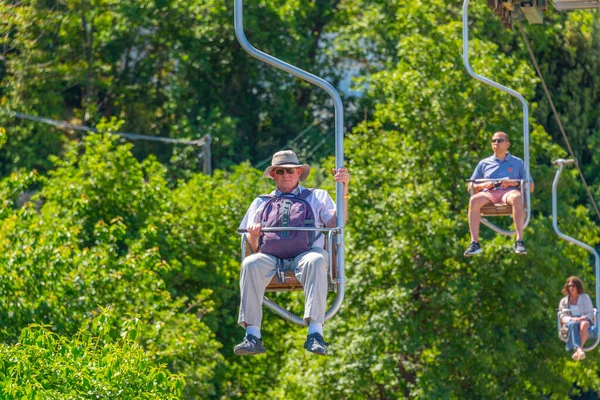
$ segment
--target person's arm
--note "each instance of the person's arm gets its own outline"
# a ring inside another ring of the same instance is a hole
[[[585,307],[582,313],[583,314],[584,314],[587,320],[591,322],[593,321],[594,313],[594,308],[591,299],[587,294],[585,297]]]
[[[251,248],[253,254],[254,253],[258,252],[259,246],[259,239],[262,234],[262,225],[259,223],[255,223],[247,228],[247,238]]]
[[[469,192],[471,192],[471,186],[473,186],[473,190],[475,194],[476,193],[480,192],[485,189],[492,189],[494,185],[493,186],[493,182],[489,181],[487,182],[476,183],[474,182],[469,182],[468,189]]]
[[[348,207],[349,187],[349,183],[350,175],[347,168],[341,168],[337,171],[334,167],[332,170],[336,182],[343,182],[344,213],[344,224],[346,224],[348,216]],[[335,211],[333,215],[326,223],[326,227],[333,228],[337,226],[337,216]]]
[[[560,300],[559,306],[560,320],[563,325],[567,323],[571,320],[571,318],[568,306],[566,300],[565,302],[566,297]]]
[[[263,202],[260,198],[256,198],[252,203],[248,209],[238,229],[243,230],[247,230],[245,235],[246,241],[250,246],[251,253],[254,253],[258,251],[259,239],[260,235],[262,235],[261,227],[260,223],[256,223],[258,213]]]
[[[476,179],[480,179],[484,178],[481,161],[479,162],[474,171],[470,179],[472,182],[469,182],[467,186],[467,190],[470,194],[472,190],[474,194],[486,189],[493,189],[493,182],[484,182],[478,183],[474,182]]]

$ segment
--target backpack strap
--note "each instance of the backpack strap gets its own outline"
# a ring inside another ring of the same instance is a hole
[[[278,258],[277,259],[277,264],[276,269],[277,279],[279,284],[284,284],[285,282],[285,276],[284,263],[282,259]]]
[[[313,193],[315,189],[309,188],[307,188],[297,195],[296,196],[296,197],[306,201],[307,198]]]
[[[312,194],[314,193],[315,189],[311,188],[306,188],[299,194],[296,197],[307,202],[307,198]],[[322,232],[309,232],[309,247],[313,247],[311,246],[323,235]],[[315,224],[315,220],[306,220],[304,225],[313,225]]]

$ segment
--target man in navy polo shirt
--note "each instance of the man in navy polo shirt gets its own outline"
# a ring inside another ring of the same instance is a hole
[[[516,240],[514,248],[515,253],[525,255],[526,251],[523,240],[524,216],[524,208],[522,196],[518,181],[504,181],[495,187],[494,182],[469,183],[469,192],[472,184],[475,194],[470,198],[468,215],[471,238],[471,242],[464,254],[466,257],[481,253],[482,249],[478,241],[479,229],[481,218],[481,208],[487,204],[492,203],[496,204],[500,203],[512,205],[516,234]],[[503,132],[496,132],[491,139],[494,155],[484,159],[479,162],[471,178],[472,181],[478,179],[510,179],[519,180],[526,179],[523,160],[508,153],[510,142],[507,134]],[[533,181],[529,187],[533,193]]]

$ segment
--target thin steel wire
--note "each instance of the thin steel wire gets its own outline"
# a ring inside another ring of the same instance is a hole
[[[285,144],[279,151],[284,150],[290,149],[295,143],[297,141],[302,137],[313,127],[319,124],[320,121],[318,119],[314,119],[308,126],[299,133],[292,139]],[[269,157],[261,161],[257,164],[256,163],[255,168],[259,168],[263,165],[272,160],[270,155]]]
[[[540,78],[542,85],[558,125],[560,131],[567,146],[570,156],[575,160],[575,164],[591,203],[594,208],[598,218],[600,221],[600,212],[586,181],[581,169],[580,168],[571,146],[568,138],[564,129],[559,115],[556,109],[542,73],[539,67],[538,63],[526,34],[521,23],[517,21],[518,26],[536,70],[539,78]]]
[[[55,126],[61,129],[68,129],[87,132],[102,133],[108,133],[120,136],[132,140],[144,140],[157,141],[176,144],[180,144],[198,146],[202,146],[207,142],[208,134],[199,140],[189,140],[168,138],[144,135],[134,133],[122,132],[102,132],[95,128],[82,125],[75,125],[64,121],[60,121],[44,117],[35,116],[0,108],[0,112],[18,118],[47,124]]]

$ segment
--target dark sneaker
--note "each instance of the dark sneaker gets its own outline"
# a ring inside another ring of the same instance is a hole
[[[316,354],[321,355],[326,355],[326,348],[329,344],[325,342],[321,334],[316,332],[308,335],[307,339],[304,344],[304,347],[309,351]]]
[[[265,347],[262,344],[262,340],[254,336],[255,335],[248,334],[241,343],[234,347],[234,354],[239,356],[248,355],[255,355],[265,353],[266,351]]]
[[[482,252],[482,249],[479,243],[480,242],[471,242],[468,247],[464,253],[464,256],[468,256],[466,257],[472,256],[478,254]]]
[[[523,255],[527,254],[527,252],[524,245],[524,241],[522,240],[517,240],[515,243],[514,250],[516,254],[520,254]]]

